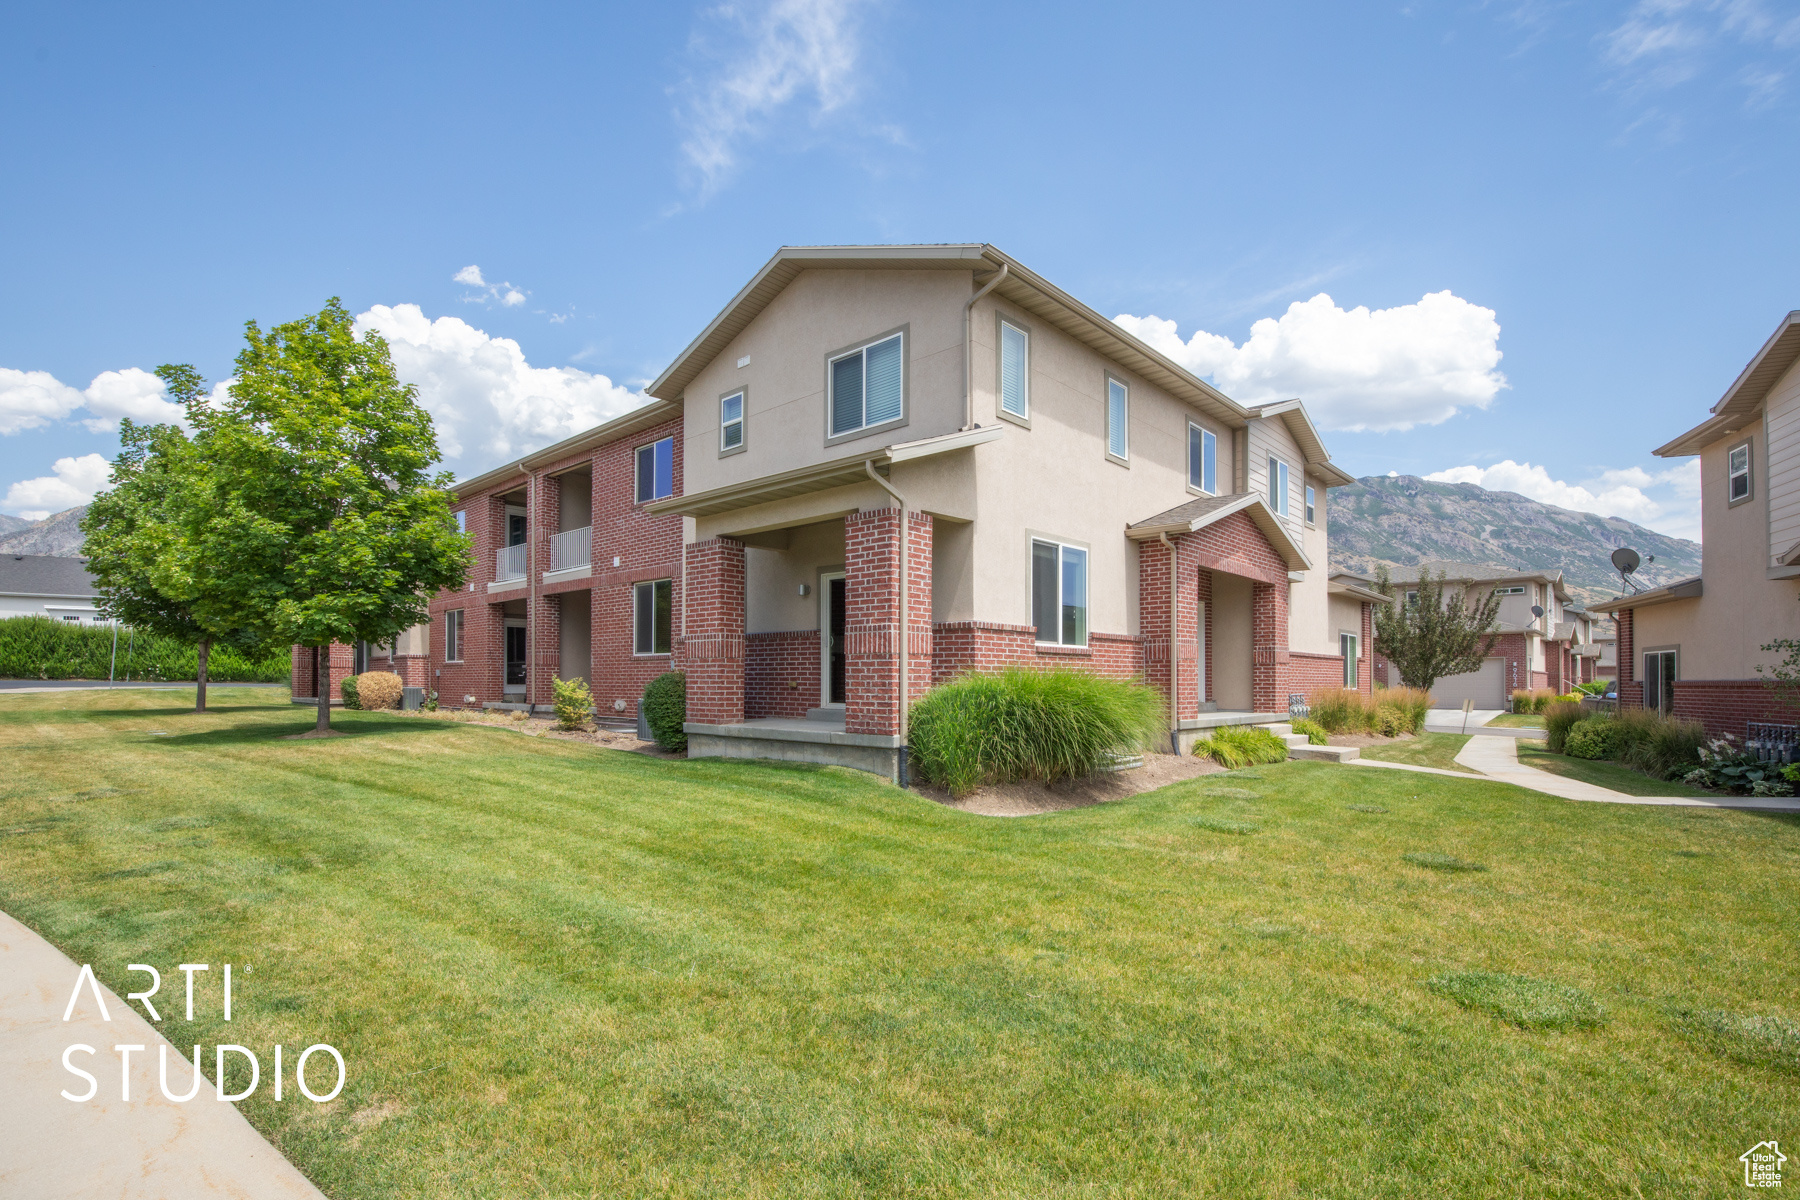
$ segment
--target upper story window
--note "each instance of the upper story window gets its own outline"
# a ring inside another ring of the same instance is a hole
[[[1304,520],[1308,526],[1316,524],[1316,497],[1315,488],[1311,485],[1306,485],[1304,489]]]
[[[507,512],[507,546],[523,545],[527,538],[527,515],[525,509],[509,506]]]
[[[1108,375],[1107,380],[1107,453],[1112,457],[1122,461],[1128,459],[1129,388],[1124,382]]]
[[[445,613],[445,662],[459,662],[463,660],[463,642],[464,614],[463,610],[450,610]]]
[[[1188,482],[1190,487],[1211,494],[1217,494],[1216,477],[1216,438],[1214,434],[1190,422],[1188,429]]]
[[[831,359],[828,370],[830,394],[828,400],[830,436],[837,437],[897,421],[904,416],[904,333],[899,333],[871,343]]]
[[[722,452],[740,449],[744,447],[744,415],[745,393],[740,391],[722,398],[720,402],[720,448]]]
[[[637,503],[644,503],[673,496],[673,437],[668,437],[637,448],[635,453],[636,465],[635,497]]]
[[[1493,594],[1502,596],[1515,595],[1523,595],[1526,589],[1523,585],[1495,588]]]
[[[1751,443],[1747,441],[1728,450],[1727,466],[1728,478],[1728,503],[1736,504],[1750,498],[1752,493],[1751,460]]]
[[[1268,503],[1272,511],[1282,516],[1288,516],[1290,512],[1289,503],[1289,469],[1287,464],[1271,455],[1268,459]]]
[[[454,515],[458,531],[462,533],[467,533],[466,515],[466,511],[459,510]]]
[[[1032,564],[1032,611],[1038,643],[1085,647],[1088,641],[1086,596],[1087,550],[1082,547],[1034,538],[1031,542]]]
[[[1029,333],[1025,330],[1003,320],[1000,326],[1000,403],[1003,412],[1022,418],[1029,418]]]

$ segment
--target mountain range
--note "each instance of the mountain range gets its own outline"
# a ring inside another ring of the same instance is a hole
[[[1381,567],[1411,567],[1434,561],[1482,564],[1508,570],[1561,570],[1570,595],[1585,605],[1616,596],[1624,589],[1609,556],[1620,546],[1635,549],[1644,562],[1633,577],[1641,587],[1654,587],[1701,573],[1701,544],[1668,536],[1622,519],[1564,509],[1511,492],[1489,490],[1473,484],[1436,483],[1413,476],[1370,476],[1331,491],[1328,512],[1331,568],[1373,575]]]
[[[87,506],[79,506],[34,522],[0,514],[0,553],[43,555],[62,557],[80,557],[83,540],[80,524],[87,511]]]

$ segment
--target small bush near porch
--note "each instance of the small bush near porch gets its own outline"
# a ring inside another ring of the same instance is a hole
[[[1069,668],[1037,669],[1015,667],[992,673],[972,673],[930,690],[910,710],[910,741],[913,769],[927,782],[961,796],[981,785],[1033,780],[1049,783],[1092,774],[1111,764],[1114,755],[1139,753],[1167,732],[1162,694],[1140,684],[1113,680]]]

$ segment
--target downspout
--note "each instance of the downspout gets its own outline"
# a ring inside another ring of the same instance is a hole
[[[898,645],[899,670],[898,676],[899,726],[899,760],[897,784],[902,787],[907,787],[908,692],[910,665],[908,647],[908,629],[910,622],[908,603],[909,529],[907,500],[875,470],[873,460],[865,460],[865,471],[871,479],[891,496],[900,507],[899,586],[900,615]]]
[[[1176,607],[1178,593],[1175,549],[1166,532],[1159,531],[1158,537],[1167,550],[1169,558],[1170,588],[1169,602],[1170,606],[1170,691],[1169,702],[1170,708],[1172,753],[1179,757],[1178,722],[1177,622]]]
[[[965,431],[976,428],[973,416],[972,341],[972,310],[975,304],[985,296],[1008,275],[1009,265],[1003,263],[998,272],[967,301],[964,312],[965,401],[965,423],[961,430]]]

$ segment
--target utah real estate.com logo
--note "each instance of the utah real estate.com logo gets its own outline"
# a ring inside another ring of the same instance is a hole
[[[1787,1157],[1781,1152],[1777,1141],[1770,1140],[1759,1143],[1739,1157],[1743,1164],[1745,1186],[1755,1188],[1778,1188],[1782,1186],[1782,1167]]]

